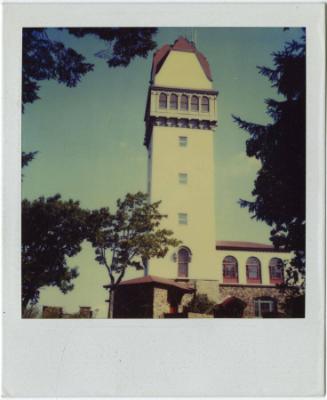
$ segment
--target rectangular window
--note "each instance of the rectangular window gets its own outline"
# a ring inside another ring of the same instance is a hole
[[[185,213],[179,213],[178,216],[178,220],[179,224],[183,225],[187,225],[188,223],[188,215]]]
[[[187,147],[188,142],[188,138],[184,136],[179,136],[179,146],[182,147]]]
[[[267,300],[257,299],[254,301],[255,305],[255,316],[259,317],[263,317],[265,314],[275,312],[276,310],[276,302],[275,304],[274,300]]]
[[[178,177],[179,179],[179,183],[182,184],[187,184],[188,182],[188,177],[187,173],[179,173]]]

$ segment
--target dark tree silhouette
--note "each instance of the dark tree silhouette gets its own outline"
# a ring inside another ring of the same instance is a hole
[[[31,202],[26,199],[22,201],[22,308],[23,316],[27,306],[32,305],[37,303],[41,288],[48,286],[57,286],[64,294],[73,289],[73,285],[72,280],[78,276],[77,268],[70,268],[67,264],[67,258],[76,255],[81,249],[81,244],[87,235],[85,226],[85,222],[88,212],[81,209],[78,202],[70,200],[66,201],[61,200],[60,194],[47,198],[42,197]]]
[[[160,228],[161,220],[166,217],[158,209],[161,202],[149,203],[147,195],[140,192],[133,194],[127,194],[125,198],[117,201],[117,211],[112,215],[107,208],[93,211],[89,219],[88,225],[90,233],[90,241],[95,249],[96,259],[107,270],[110,282],[106,287],[109,291],[109,302],[108,317],[112,316],[113,294],[124,276],[127,268],[134,268],[138,270],[142,270],[146,269],[146,264],[148,260],[154,257],[161,258],[165,256],[169,248],[178,246],[181,242],[172,238],[173,232],[169,230]]]
[[[64,84],[68,87],[74,87],[79,83],[82,77],[94,68],[93,64],[86,62],[85,57],[81,54],[77,53],[74,49],[68,48],[62,43],[50,39],[45,28],[23,28],[23,34],[22,57],[22,110],[24,113],[25,105],[40,99],[39,94],[40,87],[39,82],[45,80],[55,80],[59,83]],[[148,53],[156,47],[156,43],[153,38],[157,31],[157,28],[59,28],[67,30],[71,34],[77,37],[81,38],[87,35],[93,35],[106,44],[107,50],[98,53],[99,57],[106,59],[109,67],[115,67],[120,66],[127,67],[133,58],[138,56],[143,58],[147,57]],[[35,156],[36,152],[22,153],[22,159],[23,167],[27,165]]]
[[[69,87],[73,87],[77,85],[83,76],[94,68],[93,64],[86,62],[85,57],[81,54],[77,53],[74,49],[65,47],[63,43],[56,41],[50,39],[45,28],[23,28],[22,83],[22,106],[24,111],[24,106],[28,103],[32,103],[40,98],[38,94],[40,87],[38,82],[52,79]],[[126,66],[137,56],[145,58],[151,50],[155,49],[156,45],[152,38],[157,31],[157,28],[60,28],[68,31],[72,35],[81,38],[87,35],[93,35],[105,43],[107,48],[106,51],[97,54],[106,59],[109,67]]]
[[[305,270],[305,128],[306,124],[305,103],[305,67],[306,63],[305,30],[300,40],[287,42],[282,50],[273,54],[274,68],[258,67],[261,74],[267,77],[282,98],[281,100],[270,99],[266,100],[268,114],[273,121],[265,125],[247,122],[238,117],[232,116],[239,127],[251,134],[246,143],[247,156],[260,160],[261,166],[254,184],[253,193],[255,201],[240,200],[241,207],[247,207],[254,218],[264,221],[271,227],[271,240],[276,248],[282,248],[294,252],[295,256],[291,261],[290,279],[297,280],[297,271],[304,275]]]

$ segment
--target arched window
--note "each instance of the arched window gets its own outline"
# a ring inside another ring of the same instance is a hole
[[[250,257],[247,259],[246,268],[247,282],[250,283],[261,283],[261,268],[260,261],[255,257]]]
[[[178,277],[183,278],[189,277],[188,276],[188,265],[191,260],[191,252],[188,248],[184,247],[183,247],[178,250]]]
[[[166,109],[167,109],[167,95],[164,93],[160,93],[159,100],[159,108]]]
[[[284,275],[283,262],[280,258],[272,258],[269,263],[269,267],[270,283],[274,284],[278,284],[283,283],[284,279]]]
[[[188,110],[189,106],[188,105],[188,96],[184,95],[182,95],[181,98],[181,110]]]
[[[175,94],[171,94],[170,97],[170,108],[173,109],[177,109],[178,107],[178,96]]]
[[[232,256],[226,256],[223,261],[223,282],[226,283],[238,283],[238,264],[236,258]]]
[[[201,111],[204,112],[209,112],[209,98],[205,96],[203,96],[201,100]]]
[[[199,98],[196,96],[192,96],[191,99],[191,110],[194,111],[199,111]]]

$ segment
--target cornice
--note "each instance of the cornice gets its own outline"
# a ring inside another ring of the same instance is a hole
[[[168,87],[152,85],[150,88],[151,90],[169,92],[187,93],[192,94],[201,94],[218,96],[219,92],[216,90],[195,89],[186,88]]]

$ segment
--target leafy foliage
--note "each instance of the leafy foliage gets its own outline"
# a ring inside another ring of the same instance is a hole
[[[160,213],[158,209],[161,202],[148,203],[148,196],[140,192],[133,194],[127,194],[125,198],[117,201],[117,209],[115,213],[111,214],[108,209],[104,208],[99,210],[93,211],[89,218],[89,239],[95,249],[96,259],[98,263],[106,268],[110,280],[109,289],[110,300],[113,292],[117,287],[123,278],[127,269],[131,267],[139,270],[146,269],[146,264],[148,259],[155,257],[161,258],[165,256],[170,246],[176,247],[181,243],[177,240],[172,238],[173,232],[166,229],[160,229],[160,221],[167,216]]]
[[[22,71],[22,98],[23,110],[26,103],[32,103],[39,98],[38,93],[40,87],[37,82],[44,80],[48,80],[53,79],[70,87],[76,86],[82,76],[93,69],[93,65],[85,62],[85,57],[70,48],[66,48],[63,43],[51,40],[50,41],[45,28],[23,28],[23,48]]]
[[[191,312],[205,314],[212,314],[216,303],[212,301],[211,302],[206,294],[197,294],[193,296],[191,300],[186,306],[188,312]]]
[[[73,289],[73,285],[72,280],[78,276],[77,268],[70,268],[67,264],[67,258],[76,255],[81,249],[81,244],[87,234],[85,227],[86,218],[88,213],[80,208],[79,203],[72,200],[66,201],[61,200],[60,194],[47,198],[42,197],[31,202],[26,199],[22,201],[22,308],[25,309],[28,304],[35,304],[38,300],[41,288],[47,286],[57,286],[64,294]]]
[[[35,151],[33,152],[22,152],[22,168],[26,167],[30,162],[31,161],[35,158],[35,155],[39,152]]]
[[[73,87],[77,85],[83,76],[94,69],[94,65],[85,61],[85,57],[71,48],[67,48],[63,43],[50,39],[45,28],[23,28],[23,37],[22,74],[22,106],[24,112],[24,106],[28,103],[32,103],[40,98],[38,94],[40,87],[38,82],[52,79],[69,87]],[[137,56],[146,57],[150,51],[154,49],[157,44],[152,40],[152,36],[157,32],[157,28],[67,28],[68,32],[76,37],[82,38],[87,35],[91,35],[95,36],[106,43],[107,47],[106,51],[102,53],[102,57],[107,59],[107,63],[109,67],[126,66]]]
[[[258,67],[261,74],[267,77],[282,98],[282,100],[266,99],[267,111],[273,122],[263,125],[244,121],[240,117],[233,116],[234,120],[241,128],[249,133],[250,137],[245,144],[248,157],[254,157],[261,161],[261,168],[258,172],[252,193],[255,198],[254,201],[239,200],[241,207],[247,207],[254,218],[264,221],[271,227],[271,240],[276,248],[282,248],[294,252],[295,256],[291,262],[292,267],[304,275],[305,263],[305,127],[306,123],[305,110],[305,32],[302,37],[297,41],[286,43],[282,51],[273,53],[274,68]],[[294,273],[291,279],[295,279]]]

